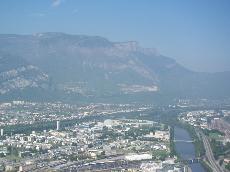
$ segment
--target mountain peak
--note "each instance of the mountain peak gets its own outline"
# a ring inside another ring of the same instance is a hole
[[[192,71],[189,71],[172,59],[158,54],[155,49],[142,48],[137,41],[117,42],[112,42],[105,38],[98,36],[73,35],[55,32],[49,32],[45,33],[39,33],[32,35],[0,35],[0,75],[1,73],[0,84],[1,88],[6,88],[1,92],[6,92],[7,88],[13,88],[10,90],[37,88],[45,88],[49,85],[62,94],[75,97],[82,96],[108,97],[126,94],[141,94],[147,92],[154,94],[158,94],[176,96],[204,96],[216,94],[224,96],[230,95],[228,91],[222,91],[228,89],[226,83],[228,76],[221,74],[217,76],[197,73]],[[31,65],[36,66],[39,70],[29,67]],[[20,85],[14,84],[19,81]],[[224,85],[227,89],[222,89]]]

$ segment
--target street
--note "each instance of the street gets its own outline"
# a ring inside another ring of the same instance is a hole
[[[219,165],[220,164],[216,163],[211,147],[209,141],[207,137],[204,133],[200,131],[200,133],[203,139],[204,146],[206,153],[206,157],[208,158],[208,162],[209,160],[211,167],[212,165],[212,170],[215,172],[223,172],[223,171]]]

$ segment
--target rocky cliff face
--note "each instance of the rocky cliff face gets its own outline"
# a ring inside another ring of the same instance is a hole
[[[230,84],[230,77],[229,73],[219,73],[215,74],[199,73],[188,70],[172,59],[159,54],[153,49],[147,49],[142,47],[136,42],[112,42],[104,38],[96,36],[75,35],[71,35],[60,33],[42,33],[33,35],[0,35],[0,66],[0,94],[7,94],[13,91],[29,88],[49,89],[49,84],[56,91],[66,96],[101,97],[106,97],[136,94],[147,93],[154,98],[156,94],[172,98],[177,97],[225,97],[230,95],[229,90],[227,88]]]
[[[25,91],[29,89],[34,90],[43,90],[48,89],[49,85],[49,79],[48,75],[43,72],[39,68],[28,63],[23,59],[19,57],[15,56],[13,56],[4,53],[0,55],[0,96],[2,97],[17,92],[21,92]]]

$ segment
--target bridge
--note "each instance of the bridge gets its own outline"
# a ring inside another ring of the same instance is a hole
[[[174,142],[179,142],[192,143],[195,141],[193,140],[174,140]]]
[[[181,162],[185,164],[192,164],[199,163],[201,159],[202,158],[192,158],[194,159],[182,160],[178,161]]]

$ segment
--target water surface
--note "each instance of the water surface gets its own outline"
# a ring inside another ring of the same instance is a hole
[[[180,155],[181,158],[185,160],[190,159],[196,158],[195,157],[195,148],[194,144],[190,142],[191,143],[185,142],[176,142],[175,145],[176,152]],[[187,130],[184,129],[179,127],[175,127],[174,130],[174,139],[177,140],[183,140],[188,141],[192,140]],[[191,164],[190,166],[193,172],[205,172],[205,170],[200,163],[194,163],[196,164]]]

